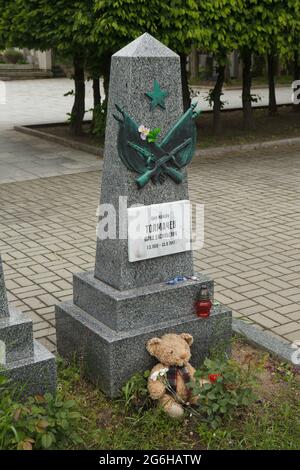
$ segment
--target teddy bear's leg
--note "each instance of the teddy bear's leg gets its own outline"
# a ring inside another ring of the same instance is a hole
[[[167,394],[165,394],[159,399],[159,403],[161,404],[165,411],[170,416],[174,418],[179,418],[183,416],[184,412],[184,410],[182,406],[178,403],[176,401],[173,397]]]

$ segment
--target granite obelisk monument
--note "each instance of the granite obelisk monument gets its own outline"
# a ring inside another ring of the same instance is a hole
[[[226,347],[231,336],[231,312],[223,306],[214,307],[208,319],[197,318],[194,308],[201,286],[206,285],[213,300],[213,281],[203,274],[194,273],[191,246],[189,239],[190,224],[189,217],[184,209],[189,203],[186,166],[192,158],[196,143],[195,106],[183,114],[180,60],[178,55],[146,33],[112,56],[100,206],[100,219],[94,272],[75,274],[73,301],[63,303],[56,307],[57,344],[59,355],[70,358],[76,353],[82,358],[86,373],[109,396],[117,396],[121,387],[134,373],[151,367],[152,361],[145,347],[147,339],[169,332],[187,332],[195,336],[192,350],[195,366],[204,359],[213,347]],[[133,226],[141,231],[141,237],[136,240]],[[107,214],[112,206],[114,214],[110,219]],[[175,278],[184,282],[166,282]],[[110,226],[115,219],[115,229]]]
[[[2,262],[0,255],[0,352],[0,366],[4,373],[14,382],[16,387],[21,396],[41,394],[48,392],[54,393],[56,388],[56,368],[55,357],[42,345],[33,339],[33,322],[20,312],[8,305]]]

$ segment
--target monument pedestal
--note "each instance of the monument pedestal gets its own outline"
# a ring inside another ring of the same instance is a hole
[[[102,389],[111,398],[119,395],[122,385],[135,373],[149,369],[154,365],[154,361],[147,352],[145,346],[149,338],[169,333],[179,333],[186,332],[192,334],[194,338],[192,349],[192,364],[196,367],[213,351],[218,349],[230,353],[231,325],[231,311],[222,306],[213,307],[209,317],[204,319],[196,317],[192,307],[202,284],[209,286],[211,295],[213,295],[213,282],[203,275],[198,274],[198,281],[189,280],[172,286],[160,283],[142,288],[119,291],[94,278],[92,272],[74,276],[74,302],[66,302],[56,306],[56,319],[58,354],[71,360],[75,351],[78,358],[82,358],[86,375]]]
[[[42,345],[33,339],[33,323],[31,319],[26,318],[24,314],[9,306],[7,302],[6,291],[2,267],[1,256],[0,258],[0,365],[3,370],[3,374],[7,375],[18,387],[17,390],[21,398],[31,395],[42,394],[49,392],[54,393],[56,388],[56,368],[55,357]]]

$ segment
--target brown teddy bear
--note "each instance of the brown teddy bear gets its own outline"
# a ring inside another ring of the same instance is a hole
[[[184,412],[182,404],[188,403],[196,404],[198,397],[191,395],[191,390],[186,386],[189,382],[194,380],[195,369],[191,365],[189,361],[191,357],[190,347],[193,342],[193,337],[186,332],[181,334],[166,334],[159,338],[152,338],[147,343],[147,349],[150,354],[158,359],[159,363],[151,371],[148,381],[148,390],[150,395],[153,400],[158,400],[166,412],[172,417],[181,417]],[[208,383],[206,380],[201,380],[201,384]]]

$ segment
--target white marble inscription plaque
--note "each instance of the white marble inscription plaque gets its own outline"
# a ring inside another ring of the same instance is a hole
[[[128,254],[130,262],[135,262],[141,260],[164,256],[190,250],[191,246],[190,200],[181,200],[181,201],[128,208]]]

